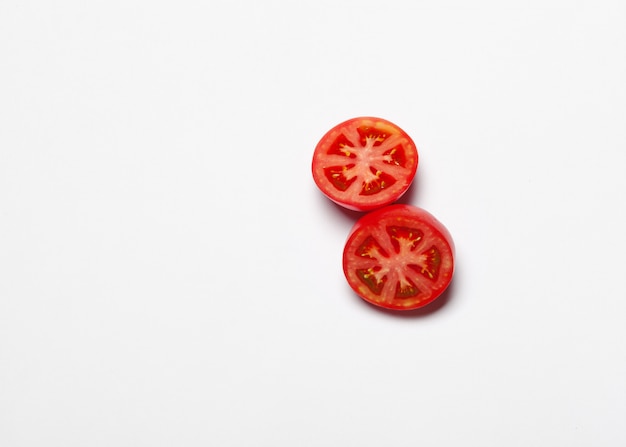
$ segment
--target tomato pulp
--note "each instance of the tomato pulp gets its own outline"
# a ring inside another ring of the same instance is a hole
[[[343,269],[347,280],[352,289],[365,300],[380,307],[399,310],[411,310],[427,305],[441,295],[450,283],[454,269],[454,245],[449,232],[434,216],[420,208],[407,205],[392,205],[364,215],[354,226],[346,243],[343,254]]]
[[[414,142],[404,131],[394,124],[384,119],[371,117],[361,117],[348,120],[336,126],[326,133],[315,148],[312,165],[313,178],[321,191],[330,199],[342,206],[356,211],[368,211],[388,205],[394,202],[406,192],[414,178],[418,164],[418,153]]]

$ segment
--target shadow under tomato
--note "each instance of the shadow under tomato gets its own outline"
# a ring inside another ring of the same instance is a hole
[[[355,299],[359,301],[362,305],[367,307],[377,312],[397,318],[420,318],[427,317],[436,313],[446,306],[454,299],[455,293],[455,277],[454,277],[446,289],[437,299],[425,306],[417,309],[404,311],[400,310],[387,309],[370,303],[362,299],[350,289]]]
[[[420,185],[421,181],[421,177],[418,172],[414,178],[411,184],[407,190],[395,203],[417,206],[419,206],[419,200],[418,196],[421,191]]]
[[[348,221],[353,225],[358,220],[366,214],[366,212],[360,211],[351,210],[344,207],[332,201],[328,200],[334,211],[336,211],[339,216],[344,220]]]

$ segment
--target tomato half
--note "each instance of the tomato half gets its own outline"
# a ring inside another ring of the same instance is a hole
[[[354,226],[349,236],[343,252],[343,265],[344,273],[350,286],[362,298],[375,305],[390,309],[405,310],[415,309],[427,305],[441,295],[451,281],[454,269],[454,244],[448,231],[437,219],[423,209],[407,205],[392,205],[365,215]]]
[[[415,144],[405,132],[394,124],[381,118],[367,117],[361,117],[348,120],[336,126],[326,133],[315,148],[312,165],[313,178],[321,191],[329,198],[338,204],[353,210],[366,211],[388,205],[394,202],[406,192],[414,178],[418,164],[418,153]]]

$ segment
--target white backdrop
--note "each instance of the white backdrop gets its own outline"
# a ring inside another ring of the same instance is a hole
[[[0,446],[438,446],[626,446],[626,294],[624,290],[626,238],[626,3],[616,0],[566,1],[488,2],[330,1],[0,1]],[[449,293],[426,310],[403,314],[380,311],[354,296],[342,275],[341,256],[346,235],[359,214],[342,210],[323,197],[311,179],[310,162],[317,139],[338,122],[360,115],[381,116],[401,126],[416,141],[421,159],[415,184],[402,201],[426,208],[448,227],[457,245],[457,272]]]

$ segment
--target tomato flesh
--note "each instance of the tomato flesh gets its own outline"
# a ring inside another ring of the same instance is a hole
[[[448,231],[437,219],[423,209],[407,205],[392,205],[365,215],[354,226],[345,245],[343,256],[343,267],[346,278],[351,287],[360,297],[373,304],[390,309],[403,310],[415,309],[427,305],[441,295],[451,281],[454,269],[454,244]]]
[[[415,144],[405,132],[394,124],[384,119],[371,117],[359,117],[344,122],[336,126],[324,135],[315,149],[312,165],[313,178],[320,189],[328,198],[347,208],[360,211],[367,211],[393,203],[404,194],[409,187],[416,173],[418,162],[418,154]]]

